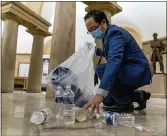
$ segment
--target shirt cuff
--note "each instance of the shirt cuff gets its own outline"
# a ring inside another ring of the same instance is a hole
[[[97,92],[95,93],[98,94],[99,94],[103,96],[104,97],[106,97],[108,95],[109,91],[104,89],[98,88]]]

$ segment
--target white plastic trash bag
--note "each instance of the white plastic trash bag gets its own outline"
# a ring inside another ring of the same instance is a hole
[[[67,85],[71,85],[72,90],[74,91],[75,95],[76,106],[81,107],[88,101],[90,97],[92,97],[95,93],[96,88],[94,86],[94,75],[93,62],[93,58],[95,51],[95,45],[91,43],[87,42],[82,47],[64,62],[58,66],[48,74],[47,83],[50,88],[55,91],[58,86],[62,86],[65,90],[65,88]]]

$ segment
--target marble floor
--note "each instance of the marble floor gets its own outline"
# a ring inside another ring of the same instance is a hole
[[[80,123],[76,123],[72,126],[67,127],[63,126],[56,120],[54,116],[55,108],[55,104],[54,100],[49,100],[45,99],[45,93],[37,94],[27,93],[19,91],[14,91],[14,93],[9,94],[3,93],[1,94],[2,102],[1,100],[2,109],[1,113],[2,113],[1,119],[2,123],[1,122],[2,128],[1,126],[2,132],[2,136],[69,136],[125,136],[166,136],[166,99],[151,98],[148,102],[147,109],[139,113],[135,112],[133,113],[135,116],[135,123],[143,125],[146,131],[137,130],[139,129],[125,127],[121,126],[112,126],[106,125],[102,123],[98,120],[88,120],[84,122]],[[42,124],[44,125],[39,125],[31,124],[29,120],[31,115],[34,111],[45,107],[50,108],[53,113],[53,117],[49,119],[48,123]]]

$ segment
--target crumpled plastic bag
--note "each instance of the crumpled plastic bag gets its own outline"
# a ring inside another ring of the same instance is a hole
[[[50,88],[55,91],[58,86],[62,86],[65,90],[65,87],[70,84],[73,91],[75,94],[75,102],[76,106],[81,107],[86,103],[87,103],[91,96],[92,97],[95,93],[96,88],[94,85],[94,75],[93,62],[93,58],[95,51],[95,45],[91,43],[87,42],[83,46],[70,57],[65,61],[50,72],[47,79],[47,83]]]

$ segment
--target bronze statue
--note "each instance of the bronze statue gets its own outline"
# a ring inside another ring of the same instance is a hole
[[[159,62],[160,66],[160,70],[163,74],[164,72],[164,67],[163,63],[162,59],[163,61],[162,51],[166,50],[165,49],[165,45],[166,46],[163,42],[157,39],[158,34],[156,33],[153,34],[154,41],[153,39],[150,43],[150,47],[152,48],[152,52],[151,61],[153,65],[152,69],[153,67],[153,73],[157,72],[156,71],[156,62]]]

